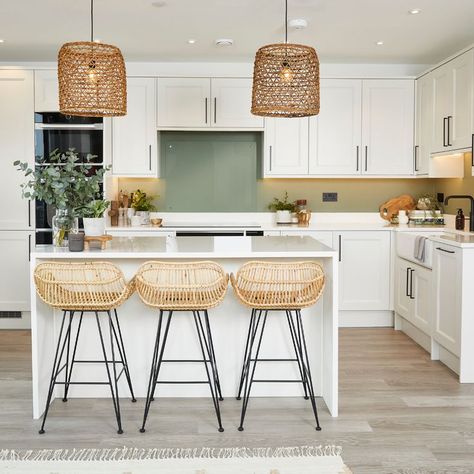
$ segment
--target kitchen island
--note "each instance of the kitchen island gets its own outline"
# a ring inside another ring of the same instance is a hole
[[[46,305],[36,294],[33,275],[36,265],[45,261],[109,261],[121,268],[127,279],[132,278],[141,264],[149,260],[183,261],[212,260],[223,266],[228,273],[236,272],[243,263],[252,260],[287,261],[316,260],[322,264],[326,275],[325,292],[316,305],[302,311],[314,381],[316,395],[322,397],[331,415],[338,416],[338,306],[337,283],[338,257],[337,252],[311,237],[288,236],[227,237],[144,237],[114,238],[105,250],[94,249],[77,253],[50,246],[37,247],[31,254],[31,296],[33,416],[37,420],[43,413],[62,313]],[[230,398],[236,397],[251,310],[239,304],[230,285],[225,298],[219,306],[209,311],[223,396]],[[159,311],[146,307],[135,293],[118,310],[130,370],[136,396],[145,398]],[[166,350],[166,357],[173,359],[192,359],[198,355],[199,346],[189,313],[178,313],[174,318]],[[261,357],[293,358],[294,354],[285,320],[276,312],[270,315],[261,350]],[[77,351],[77,359],[100,359],[101,355],[95,320],[85,316]],[[295,379],[299,376],[297,365],[291,362],[261,362],[255,374],[265,374],[265,378]],[[301,384],[273,383],[254,385],[251,396],[303,396]],[[166,397],[209,397],[208,386],[196,385],[160,385],[156,395]],[[196,364],[183,363],[163,365],[162,374],[165,379],[195,379],[202,375]],[[74,369],[73,379],[102,381],[105,376],[104,364],[76,364]],[[110,397],[109,387],[97,385],[73,385],[67,397]],[[130,395],[123,377],[118,388],[122,397]]]

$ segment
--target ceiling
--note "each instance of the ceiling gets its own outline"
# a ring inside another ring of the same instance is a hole
[[[309,22],[306,30],[290,30],[289,41],[315,46],[322,62],[433,64],[474,42],[474,0],[289,0],[289,19],[304,18]],[[127,61],[219,61],[234,62],[251,61],[258,47],[265,44],[282,41],[284,0],[160,0],[155,7],[152,0],[95,0],[95,36],[103,42],[114,44],[120,47]],[[51,61],[56,59],[59,46],[66,41],[88,40],[90,34],[89,19],[90,0],[1,0],[0,5],[0,45],[0,61]],[[213,41],[218,38],[233,38],[233,47],[216,47]],[[408,11],[415,8],[422,10],[420,14],[412,15]],[[188,44],[188,39],[196,39],[196,44]],[[384,41],[382,46],[375,45],[376,41]]]

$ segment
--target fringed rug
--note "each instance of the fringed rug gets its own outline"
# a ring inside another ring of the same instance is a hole
[[[69,449],[30,451],[22,451],[4,450],[0,451],[0,473],[71,474],[85,473],[92,474],[242,474],[347,474],[351,472],[344,464],[341,455],[341,448],[336,446],[314,447],[260,448],[230,448],[170,449],[147,449],[131,448],[101,449]]]

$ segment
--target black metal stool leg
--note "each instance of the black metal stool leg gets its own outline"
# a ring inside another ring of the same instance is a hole
[[[164,311],[160,309],[159,319],[155,342],[154,351],[152,359],[152,365],[150,370],[150,374],[148,386],[143,419],[142,426],[139,431],[144,434],[145,430],[145,427],[151,403],[154,399],[154,394],[160,369],[165,347],[173,312],[171,311],[168,312],[168,317],[165,328],[163,338],[161,336],[163,323]]]
[[[256,323],[255,331],[251,340],[249,348],[247,361],[248,369],[245,376],[244,391],[240,423],[238,430],[243,432],[244,428],[243,425],[247,409],[254,376],[262,341],[264,331],[268,315],[268,311],[264,312],[263,320],[261,325],[260,334],[258,334],[259,327],[262,316],[262,311],[260,311]],[[252,357],[253,347],[256,339],[258,340],[254,358]],[[250,366],[253,361],[252,369],[250,371]]]
[[[299,353],[298,344],[297,346],[299,340],[291,320],[291,311],[286,311],[287,319],[289,327],[293,345],[295,352],[298,366],[304,391],[304,399],[307,400],[309,399],[307,388],[307,381],[305,372],[303,370],[301,360]]]
[[[106,369],[109,384],[117,423],[118,427],[117,433],[122,435],[123,431],[121,421],[120,407],[118,398],[117,383],[116,376],[113,384],[112,377],[110,371],[105,345],[98,313],[99,312],[95,311],[96,320],[103,354],[104,358],[104,362]],[[112,345],[111,349],[112,355],[112,363],[114,367],[114,375],[116,375],[115,363],[113,346],[112,339],[112,331],[110,335]],[[110,315],[109,311],[108,313],[109,317]],[[114,389],[114,385],[115,383],[115,391]],[[109,323],[110,325],[110,318]]]
[[[117,310],[114,308],[115,324],[111,317],[112,323],[112,327],[117,345],[119,353],[123,366],[132,399],[131,402],[136,402],[131,380],[128,363],[127,359],[121,330],[118,317]],[[114,326],[116,326],[116,330]]]
[[[65,380],[65,392],[63,402],[66,402],[72,375],[73,367],[74,367],[75,359],[80,332],[82,324],[83,316],[83,312],[81,312],[79,319],[74,345],[71,362],[69,372],[66,376],[67,380]],[[75,312],[72,312],[73,317]],[[72,327],[71,330],[72,332]]]
[[[62,401],[64,402],[67,401],[68,381],[69,366],[70,352],[70,342],[71,338],[72,322],[74,313],[73,311],[69,311],[69,323],[66,335],[67,342],[66,347],[66,357],[64,385],[64,393]]]
[[[211,355],[213,361],[213,365],[215,369],[215,376],[219,401],[223,401],[224,399],[222,393],[219,376],[218,372],[217,363],[212,335],[209,318],[208,311],[204,310],[205,321],[209,344],[210,355]]]
[[[67,311],[64,311],[57,344],[51,375],[46,404],[41,426],[38,434],[42,434],[45,432],[44,428],[50,405],[52,396],[54,390],[56,379],[59,374],[60,370],[60,365],[66,342],[66,335],[62,344],[61,344]]]
[[[200,318],[201,316],[200,311],[193,311],[193,314],[197,331],[205,368],[212,397],[218,423],[218,431],[223,433],[224,429],[222,425],[220,409],[216,376],[216,371],[210,349],[210,342],[206,338],[206,333],[203,328]],[[211,373],[209,370],[207,363],[208,359],[211,366]]]
[[[251,316],[248,330],[246,343],[242,365],[242,369],[239,384],[238,392],[236,400],[241,400],[241,396],[247,367],[246,362],[247,364],[249,344],[253,334],[254,330],[255,314],[257,310],[253,309],[251,311]]]
[[[320,432],[321,428],[319,422],[316,402],[315,398],[309,359],[304,331],[301,314],[301,310],[296,310],[296,314],[297,322],[301,336],[301,352],[304,356],[303,365],[303,369],[306,375],[310,398],[316,423],[316,430]]]

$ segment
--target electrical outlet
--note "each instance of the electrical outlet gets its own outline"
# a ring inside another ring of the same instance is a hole
[[[336,192],[323,192],[322,197],[322,201],[325,202],[337,202],[338,200],[338,193]]]
[[[444,203],[444,199],[445,199],[444,193],[437,193],[437,201],[440,203]]]

